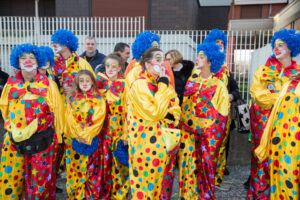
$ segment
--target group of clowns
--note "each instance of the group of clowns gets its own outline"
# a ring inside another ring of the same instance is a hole
[[[30,44],[22,44],[14,47],[11,53],[10,64],[19,71],[10,78],[3,90],[0,102],[0,107],[6,131],[2,148],[0,172],[0,200],[14,199],[43,200],[56,198],[56,177],[62,170],[66,170],[66,179],[67,199],[86,200],[115,199],[120,200],[127,199],[130,191],[133,200],[143,199],[148,200],[171,199],[175,166],[179,172],[179,200],[215,199],[215,185],[217,178],[222,180],[226,161],[224,152],[229,132],[230,101],[227,87],[229,72],[224,61],[228,37],[220,30],[214,29],[208,35],[203,43],[198,46],[194,69],[185,86],[184,95],[181,107],[174,88],[175,82],[172,70],[159,47],[160,37],[148,31],[139,34],[132,46],[133,58],[123,75],[121,66],[123,62],[119,54],[113,53],[104,58],[106,73],[99,73],[95,75],[89,63],[77,55],[78,39],[70,30],[58,30],[52,36],[53,49],[45,46],[40,47]],[[251,179],[247,199],[272,199],[298,200],[300,196],[300,83],[300,66],[291,58],[300,54],[300,35],[293,30],[284,30],[275,33],[271,42],[274,54],[270,56],[265,65],[258,68],[254,76],[250,92],[252,97],[250,105],[251,118],[252,152]]]

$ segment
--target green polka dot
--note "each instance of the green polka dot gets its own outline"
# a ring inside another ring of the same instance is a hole
[[[162,153],[159,153],[159,158],[163,158],[164,157],[164,153],[160,152]]]
[[[288,109],[287,113],[290,114],[292,114],[292,109]]]
[[[142,188],[143,192],[147,192],[147,188],[145,186]]]
[[[2,162],[6,161],[6,157],[4,156],[2,157],[1,158],[1,162]]]
[[[44,101],[43,97],[38,97],[37,101],[40,103],[43,103]]]
[[[15,163],[15,167],[19,167],[19,163]]]
[[[73,185],[74,182],[72,181],[74,180],[70,180],[70,185]]]
[[[142,145],[140,144],[139,143],[137,148],[139,149],[142,149]]]
[[[145,176],[143,177],[148,177],[148,172],[146,171],[144,171],[143,175]]]

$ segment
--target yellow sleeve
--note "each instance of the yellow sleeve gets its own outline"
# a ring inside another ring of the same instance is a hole
[[[84,70],[82,69],[89,70],[91,73],[92,71],[92,73],[96,79],[96,76],[91,66],[85,59],[81,58],[79,58],[79,66],[80,70]]]
[[[73,114],[73,110],[70,104],[71,103],[67,103],[66,107],[65,116],[66,122],[64,130],[65,133],[68,134],[67,137],[78,139],[79,135],[78,133],[81,129],[81,127],[79,123],[77,123],[76,119],[75,119]]]
[[[215,94],[214,95],[212,101],[212,103],[214,107],[221,115],[226,116],[229,114],[230,108],[230,104],[228,91],[225,85],[222,81],[219,80],[218,83]]]
[[[277,99],[279,95],[279,93],[271,93],[267,88],[267,87],[263,81],[261,81],[262,73],[263,66],[260,66],[256,71],[253,78],[252,85],[250,91],[251,96],[254,100],[262,109],[266,110],[271,109]]]
[[[8,117],[8,94],[9,90],[8,92],[8,87],[6,84],[3,89],[2,94],[0,100],[0,109],[2,114],[3,120],[7,119]]]
[[[48,97],[51,111],[53,112],[54,116],[54,124],[56,133],[58,138],[58,142],[61,143],[62,141],[62,135],[64,131],[64,116],[63,116],[65,112],[64,103],[62,99],[62,97],[59,91],[55,82],[50,79],[49,80],[49,84],[50,82]]]
[[[175,91],[169,88],[166,84],[162,83],[158,83],[158,89],[154,96],[151,93],[148,87],[147,82],[146,80],[140,79],[133,83],[128,93],[129,102],[130,101],[131,101],[134,107],[135,112],[136,112],[141,116],[143,116],[146,120],[157,121],[163,119],[166,115],[168,111],[168,106],[170,99],[172,99],[176,95]]]
[[[93,125],[86,127],[80,131],[79,136],[85,139],[89,145],[90,145],[94,137],[98,135],[99,134],[101,130],[105,119],[106,113],[106,104],[104,99],[102,98],[100,105],[96,106],[94,106],[94,113],[92,118],[93,124]]]
[[[290,81],[284,85],[279,97],[275,104],[269,117],[268,122],[264,130],[259,146],[254,150],[257,157],[260,161],[263,161],[268,157],[272,130],[274,126],[274,121],[277,116],[277,111],[281,103],[283,98],[285,95],[290,82]]]

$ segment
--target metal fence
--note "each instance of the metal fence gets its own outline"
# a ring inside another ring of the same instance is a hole
[[[79,46],[78,53],[84,52],[84,40],[86,36],[92,35],[96,37],[99,52],[106,54],[112,53],[115,44],[119,42],[124,42],[130,45],[132,44],[137,34],[145,30],[145,17],[113,17],[109,18],[105,17],[44,17],[37,18],[33,17],[0,17],[0,57],[3,69],[13,75],[9,62],[9,57],[11,49],[17,44],[26,43],[32,43],[38,45],[51,45],[51,35],[57,30],[63,28],[71,30],[79,39]],[[242,97],[247,100],[249,99],[248,84],[249,86],[249,71],[251,60],[251,55],[255,50],[264,46],[269,43],[273,34],[273,30],[264,30],[254,31],[250,30],[248,31],[224,31],[228,37],[227,53],[226,62],[230,70],[233,74],[239,85]],[[176,49],[180,51],[185,59],[194,61],[197,54],[197,45],[203,42],[210,30],[149,30],[161,36],[160,48],[165,52],[171,49]]]

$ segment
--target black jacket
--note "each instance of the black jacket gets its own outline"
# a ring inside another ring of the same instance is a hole
[[[181,105],[183,98],[184,90],[186,83],[192,72],[194,65],[193,61],[183,60],[182,63],[183,66],[181,70],[179,71],[175,71],[173,70],[174,77],[175,81],[175,89],[177,94],[180,101],[180,105]]]
[[[87,60],[95,72],[96,67],[102,64],[106,56],[103,54],[98,52],[98,51],[97,49],[95,55],[91,57],[87,57],[86,55],[86,51],[81,54],[80,57],[85,58],[83,59]]]
[[[232,94],[234,98],[233,97],[233,101],[237,101],[236,100],[241,98],[240,96],[239,89],[237,83],[234,78],[231,72],[230,75],[228,78],[228,83],[227,87],[229,94]]]
[[[0,69],[0,96],[2,92],[2,90],[7,82],[7,81],[9,77],[9,75],[5,72]]]

